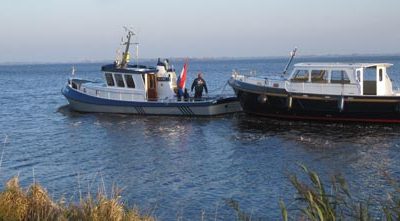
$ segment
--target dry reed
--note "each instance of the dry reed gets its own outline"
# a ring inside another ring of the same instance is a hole
[[[63,201],[55,202],[50,198],[46,190],[38,184],[32,184],[29,188],[25,189],[20,187],[18,177],[14,177],[7,182],[4,190],[0,194],[0,220],[13,221],[61,221],[68,220],[91,221],[154,221],[154,217],[140,215],[138,209],[126,209],[120,199],[120,191],[115,190],[110,198],[100,191],[94,199],[89,195],[76,204],[72,203],[66,205]]]

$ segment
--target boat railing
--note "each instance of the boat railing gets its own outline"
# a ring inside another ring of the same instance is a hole
[[[68,81],[68,85],[74,89],[79,90],[81,89],[81,86],[82,84],[90,82],[90,81],[82,79],[74,78],[69,78]]]
[[[289,92],[306,93],[328,94],[339,95],[361,95],[361,88],[360,84],[355,83],[345,84],[318,83],[314,82],[292,82],[288,80],[273,79],[242,75],[236,74],[235,73],[231,76],[236,80],[255,85],[260,86],[270,87],[277,88],[283,88]]]
[[[205,96],[207,97],[198,98],[190,97],[185,99],[185,98],[178,99],[177,97],[170,98],[170,97],[154,99],[149,101],[166,103],[187,102],[193,103],[200,102],[207,102],[214,101],[220,98],[224,98],[226,96]]]
[[[251,75],[242,75],[237,72],[233,72],[232,77],[233,78],[236,80],[247,83],[252,84],[259,86],[271,87],[280,88],[285,88],[286,82],[286,81],[281,79],[265,78],[257,76]]]
[[[94,88],[90,88],[82,86],[81,87],[74,89],[91,96],[108,99],[124,101],[133,101],[146,102],[144,93],[139,92],[135,92],[129,91],[131,92],[118,91],[120,92],[102,90]],[[202,98],[198,98],[190,97],[186,99],[182,97],[180,100],[176,97],[172,97],[158,98],[147,101],[152,102],[172,103],[177,102],[207,102],[214,101],[219,98],[227,97],[229,95],[220,95],[203,96]]]
[[[300,82],[293,82],[287,81],[285,84],[285,89],[290,92],[305,93],[325,94],[340,95],[360,95],[360,88],[359,84],[332,84],[322,83]]]
[[[126,101],[145,101],[145,97],[144,92],[136,91],[117,91],[119,92],[114,91],[102,90],[99,88],[92,88],[81,86],[78,90],[88,95],[97,97],[102,98],[115,100]]]

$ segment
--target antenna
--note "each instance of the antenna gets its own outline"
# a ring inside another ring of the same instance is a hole
[[[290,58],[285,68],[284,69],[282,76],[283,75],[285,75],[286,74],[289,67],[292,62],[294,57],[295,57],[297,51],[297,47],[295,47],[293,51],[290,52]]]
[[[129,28],[125,26],[123,26],[124,30],[129,33],[129,31],[132,35],[136,35],[136,33],[134,32],[132,27],[129,27]]]

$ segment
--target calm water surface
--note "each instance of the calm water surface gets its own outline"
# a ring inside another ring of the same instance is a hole
[[[95,192],[100,186],[110,193],[113,185],[123,188],[123,201],[130,205],[138,205],[144,212],[153,214],[160,220],[201,220],[202,212],[207,220],[233,220],[237,216],[228,202],[237,201],[243,211],[256,219],[267,220],[280,218],[279,202],[282,198],[289,205],[295,193],[288,180],[287,174],[293,172],[300,173],[298,163],[302,163],[317,171],[326,181],[332,174],[341,173],[346,177],[353,191],[361,197],[374,200],[385,196],[390,187],[383,173],[389,172],[393,178],[400,178],[400,126],[391,125],[335,124],[303,122],[277,121],[239,114],[209,118],[191,118],[98,114],[81,114],[70,111],[60,91],[70,73],[72,64],[53,64],[49,65],[0,65],[0,83],[2,91],[0,97],[0,133],[4,155],[0,173],[1,184],[11,177],[19,174],[22,184],[26,187],[35,180],[43,184],[56,199],[64,196],[73,201],[79,199],[79,193]],[[253,59],[249,60],[195,60],[190,62],[188,85],[194,78],[198,70],[203,71],[211,92],[219,93],[234,68],[245,73],[251,71],[259,75],[269,75],[282,69],[287,61],[280,59]],[[347,58],[300,59],[296,61],[388,62],[396,65],[390,71],[396,86],[400,83],[400,57],[349,57]],[[99,69],[101,64],[76,64],[78,77],[101,80]],[[181,61],[172,61],[180,71],[182,65]],[[147,64],[155,64],[155,60]]]

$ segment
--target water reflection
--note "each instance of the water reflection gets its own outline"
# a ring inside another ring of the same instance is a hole
[[[240,133],[243,137],[238,138],[242,140],[253,140],[245,136],[253,135],[255,139],[260,139],[260,136],[275,137],[277,136],[284,140],[291,141],[301,145],[302,144],[310,148],[321,148],[334,147],[343,144],[350,144],[361,147],[366,145],[371,146],[389,147],[395,145],[399,146],[396,141],[398,140],[400,133],[400,125],[360,124],[349,124],[335,123],[313,122],[276,120],[247,115],[239,118],[237,124]]]
[[[113,114],[90,114],[68,113],[67,109],[59,108],[65,112],[60,112],[74,125],[68,133],[74,134],[85,133],[84,143],[74,142],[77,149],[84,147],[86,156],[79,159],[85,160],[85,171],[96,171],[100,169],[113,181],[118,180],[119,184],[130,189],[126,196],[127,201],[134,202],[139,199],[147,199],[142,204],[146,208],[152,208],[157,205],[162,212],[160,216],[174,218],[168,211],[169,208],[184,209],[193,215],[206,206],[223,202],[223,199],[231,198],[238,201],[245,211],[254,211],[254,214],[266,214],[262,211],[280,211],[277,203],[284,193],[294,193],[286,177],[287,171],[297,171],[297,163],[302,163],[317,171],[326,179],[336,173],[341,173],[348,178],[351,188],[365,196],[382,196],[382,191],[389,187],[383,176],[383,172],[396,173],[399,167],[398,158],[400,127],[396,125],[331,124],[314,122],[284,121],[256,117],[244,114],[238,114],[213,118],[193,118],[125,115]],[[226,214],[231,212],[231,208],[223,207],[220,212]],[[215,208],[205,207],[209,211]]]
[[[279,199],[293,196],[293,190],[285,175],[285,171],[296,171],[298,162],[306,164],[324,177],[340,171],[363,196],[385,196],[382,192],[388,189],[380,171],[387,171],[396,177],[400,177],[399,127],[393,126],[323,124],[267,120],[242,114],[209,118],[151,117],[111,114],[86,114],[71,112],[60,92],[70,74],[70,64],[64,65],[0,66],[4,92],[0,98],[0,134],[10,136],[6,146],[1,171],[3,181],[18,173],[24,186],[31,184],[33,167],[35,179],[42,183],[58,200],[62,195],[71,196],[77,193],[77,180],[81,180],[81,189],[85,190],[88,182],[95,188],[100,173],[108,190],[114,183],[124,188],[123,199],[129,206],[135,204],[144,209],[156,210],[155,215],[162,220],[176,220],[178,212],[186,219],[196,219],[203,210],[208,214],[214,214],[218,206],[218,220],[233,220],[237,218],[231,208],[224,207],[224,199],[235,199],[242,210],[265,220],[278,220],[280,216]],[[191,64],[191,71],[204,71],[210,85],[210,90],[222,87],[230,76],[233,67],[245,73],[254,70],[259,74],[267,72],[275,73],[281,70],[287,60],[254,59],[250,60],[228,60],[224,61],[194,60]],[[99,64],[82,64],[77,67],[79,77],[90,79],[99,78]],[[394,68],[399,67],[398,57],[390,58],[366,58],[364,62],[380,60],[396,64]],[[393,75],[395,81],[399,82],[399,75]],[[188,83],[195,77],[188,75]]]

